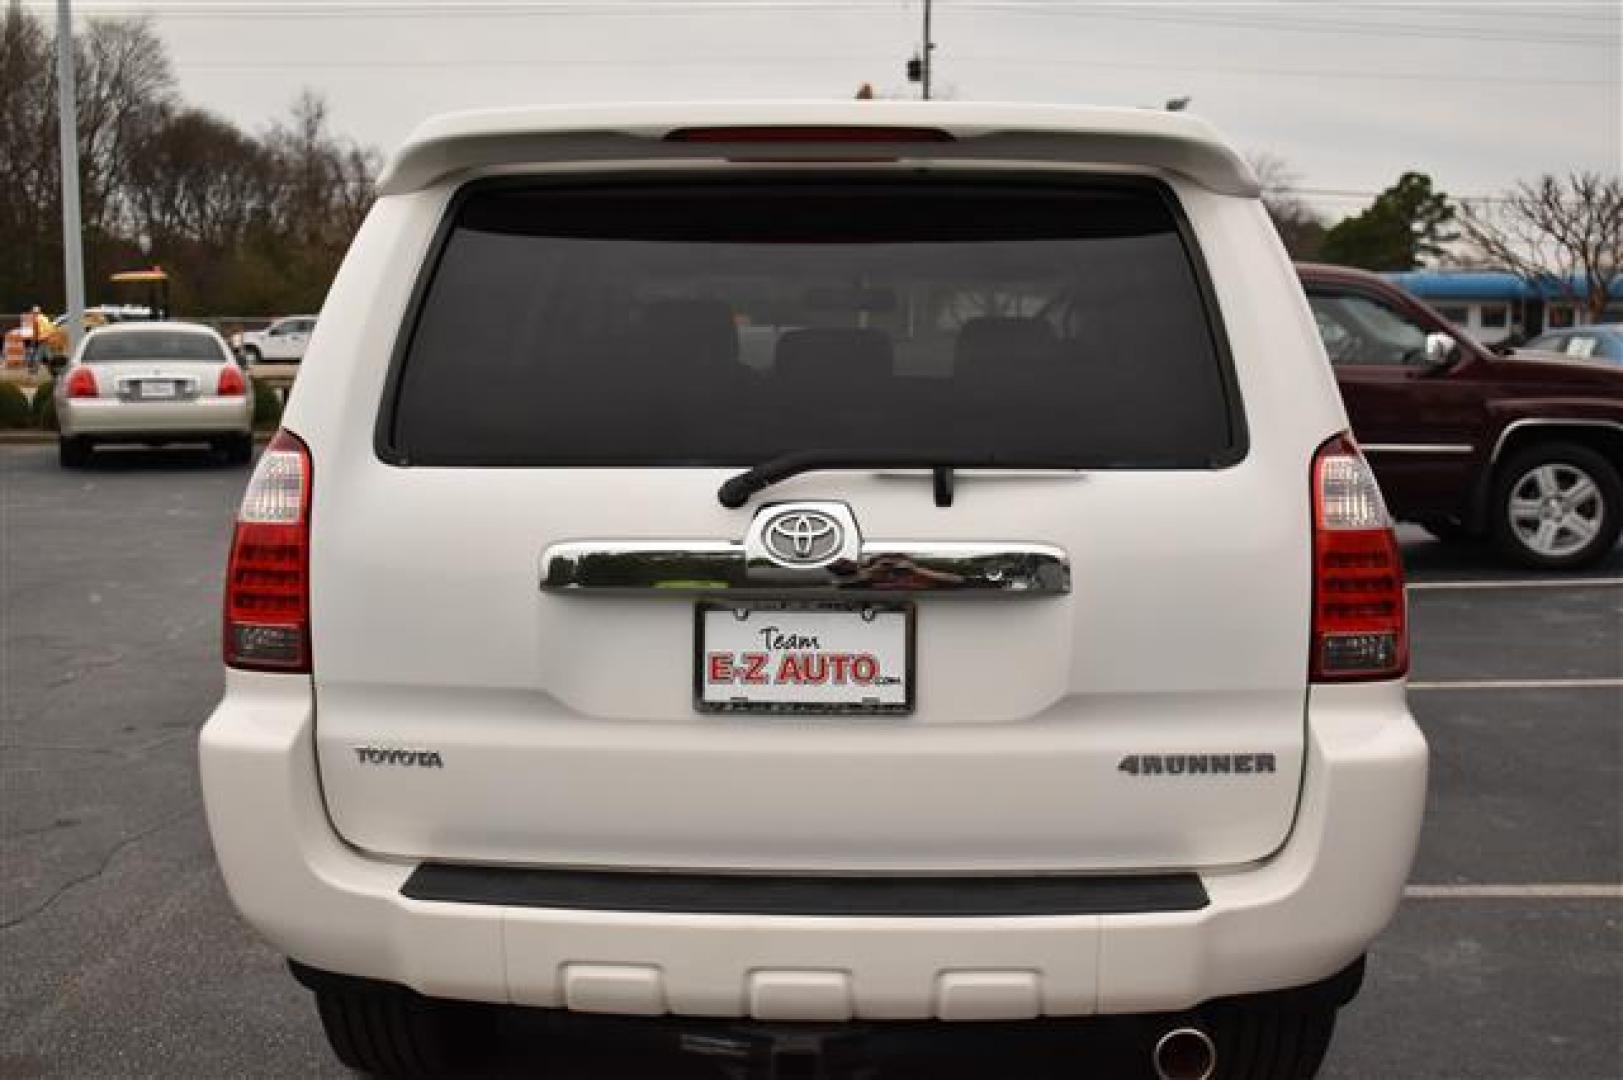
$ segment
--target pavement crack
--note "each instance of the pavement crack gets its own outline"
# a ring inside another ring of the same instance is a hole
[[[89,746],[66,744],[32,743],[0,743],[0,752],[48,752],[81,753],[111,755],[116,753],[115,749],[103,746]]]
[[[102,876],[123,851],[182,819],[192,817],[200,804],[193,801],[182,810],[166,817],[146,828],[119,841],[109,851],[95,870],[71,879],[60,885],[41,901],[21,914],[0,922],[0,933],[12,929],[43,913],[65,894],[81,885],[91,882]]]
[[[66,828],[70,828],[82,824],[82,820],[75,818],[58,818],[47,824],[14,832],[0,834],[0,841],[13,841],[51,833]]]
[[[195,730],[190,727],[165,734],[128,747],[38,743],[12,743],[0,744],[0,752],[30,752],[71,753],[108,756],[127,761],[134,761],[154,750],[173,742],[195,736]]]

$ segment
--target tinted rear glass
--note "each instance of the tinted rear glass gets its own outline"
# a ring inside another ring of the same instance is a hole
[[[155,360],[175,360],[223,363],[227,357],[219,343],[210,335],[196,333],[144,330],[137,332],[92,335],[86,342],[82,362],[91,363],[148,362]]]
[[[1083,189],[1004,184],[782,183],[601,188],[484,188],[462,200],[422,297],[382,433],[384,451],[418,464],[749,465],[794,450],[914,452],[952,463],[1078,467],[1206,467],[1238,457],[1241,438],[1223,360],[1196,273],[1164,191],[1150,184]]]

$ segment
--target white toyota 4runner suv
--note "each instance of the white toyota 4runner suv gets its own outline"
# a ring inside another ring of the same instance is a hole
[[[496,1005],[755,1025],[1082,1018],[1135,1033],[1147,1076],[1309,1078],[1403,889],[1421,822],[1428,752],[1404,700],[1408,649],[1401,562],[1378,487],[1353,440],[1307,304],[1245,164],[1198,119],[1138,109],[856,102],[519,109],[447,116],[424,125],[395,157],[330,294],[298,389],[242,500],[225,593],[226,694],[201,734],[202,779],[213,840],[234,903],[314,992],[333,1050],[353,1068],[418,1075],[453,1066]]]

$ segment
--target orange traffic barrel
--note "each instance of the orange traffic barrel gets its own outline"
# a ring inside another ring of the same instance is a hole
[[[8,368],[23,367],[26,362],[26,343],[20,329],[5,332],[4,339],[4,366]]]

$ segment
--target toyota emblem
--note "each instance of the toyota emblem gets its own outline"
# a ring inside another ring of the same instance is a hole
[[[815,566],[829,561],[838,554],[844,542],[844,531],[839,521],[829,514],[817,510],[795,509],[780,514],[766,522],[762,535],[763,544],[770,558],[786,566]]]

